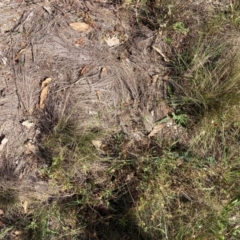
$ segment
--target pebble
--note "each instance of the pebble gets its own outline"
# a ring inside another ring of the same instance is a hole
[[[17,236],[21,235],[21,231],[18,231],[18,230],[13,233]]]

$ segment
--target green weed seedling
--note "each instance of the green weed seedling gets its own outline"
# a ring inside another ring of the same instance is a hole
[[[167,44],[171,44],[173,40],[171,40],[173,39],[167,36],[165,37],[165,41]]]
[[[174,30],[183,34],[187,34],[189,31],[189,29],[185,27],[183,22],[177,22],[173,24],[173,28]]]
[[[9,233],[12,229],[14,227],[7,227],[6,229],[2,230],[1,229],[0,235],[0,239],[7,239],[8,232]]]
[[[178,124],[184,126],[186,126],[189,121],[189,119],[187,115],[183,113],[179,112],[181,111],[176,111],[176,113],[173,112],[172,115],[172,119]]]

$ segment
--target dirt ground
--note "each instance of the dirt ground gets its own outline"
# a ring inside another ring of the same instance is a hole
[[[131,6],[119,0],[97,0],[93,1],[79,0],[1,0],[0,5],[0,165],[0,189],[5,188],[16,189],[21,203],[29,203],[33,199],[42,201],[52,199],[58,194],[59,189],[39,176],[39,169],[48,166],[48,157],[41,152],[41,145],[45,135],[51,132],[54,126],[62,119],[71,117],[82,129],[102,129],[106,132],[113,133],[122,133],[126,136],[125,155],[130,151],[138,151],[138,142],[142,148],[149,143],[151,137],[157,135],[162,139],[167,138],[175,138],[184,143],[188,137],[187,130],[173,120],[171,113],[175,111],[169,103],[169,96],[172,85],[170,62],[173,56],[173,48],[180,49],[187,37],[191,38],[195,34],[194,29],[215,8],[222,9],[230,0],[191,0],[189,5],[192,9],[184,11],[186,23],[191,21],[189,35],[175,31],[171,36],[172,40],[171,46],[167,43],[164,31],[154,28],[150,22],[155,20],[149,16],[149,22],[145,24],[139,20],[139,12],[136,6]],[[191,14],[199,11],[203,12],[202,16]],[[164,118],[169,120],[163,124],[158,124]]]
[[[0,106],[1,110],[0,121],[1,126],[0,131],[0,171],[2,179],[18,185],[18,189],[25,188],[35,191],[43,190],[38,197],[42,198],[42,193],[46,191],[47,183],[39,180],[36,174],[36,168],[47,163],[38,149],[38,142],[45,130],[50,130],[55,121],[62,117],[71,115],[85,127],[98,127],[114,132],[123,131],[133,143],[156,133],[152,132],[155,123],[168,115],[172,111],[166,104],[169,69],[165,66],[169,59],[170,50],[160,30],[152,30],[137,21],[137,11],[133,8],[129,9],[127,5],[120,4],[116,1],[56,1],[27,1],[19,0],[11,1],[5,0],[0,2]],[[223,1],[213,1],[208,7],[216,5],[224,5]],[[179,133],[180,129],[171,125],[172,131]],[[199,7],[200,1],[194,1],[193,6]],[[81,25],[85,29],[76,29],[76,23]]]
[[[151,30],[141,25],[137,25],[134,15],[127,8],[109,1],[6,1],[0,2],[0,99],[1,113],[0,117],[1,127],[0,131],[1,141],[0,149],[1,153],[0,164],[1,179],[6,183],[16,185],[18,189],[24,193],[35,194],[37,198],[48,197],[48,184],[37,178],[36,169],[46,163],[38,149],[38,139],[43,133],[43,128],[48,129],[57,117],[72,115],[84,126],[95,126],[114,131],[122,131],[131,139],[141,139],[145,137],[152,131],[155,122],[166,116],[171,111],[164,101],[167,94],[167,78],[168,70],[165,66],[167,47],[160,32]],[[80,30],[74,30],[71,24],[77,22],[85,23],[88,29]]]

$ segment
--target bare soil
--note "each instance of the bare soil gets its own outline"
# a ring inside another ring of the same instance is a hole
[[[0,167],[1,179],[12,185],[17,185],[18,190],[27,195],[35,193],[37,198],[48,197],[48,184],[37,177],[36,169],[47,163],[38,149],[38,141],[46,129],[50,131],[55,121],[64,116],[71,115],[85,127],[99,127],[114,132],[123,131],[133,143],[147,137],[152,130],[155,122],[166,116],[171,110],[164,101],[167,94],[167,77],[168,70],[165,66],[164,57],[167,53],[167,47],[160,32],[153,31],[137,23],[133,13],[127,8],[109,1],[18,1],[5,1],[0,4],[0,85],[0,105],[1,109],[0,122],[1,150]],[[89,30],[81,32],[76,31],[69,26],[74,22],[84,22],[91,26]],[[41,108],[42,85],[47,78],[51,78],[46,95],[46,103]],[[119,39],[119,44],[110,47],[105,40],[113,37]],[[159,54],[152,46],[156,47],[161,50],[163,54]]]

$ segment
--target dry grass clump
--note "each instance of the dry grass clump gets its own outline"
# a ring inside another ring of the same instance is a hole
[[[176,95],[173,96],[174,102],[182,111],[187,113],[193,120],[193,126],[196,136],[189,145],[195,145],[199,152],[211,154],[216,154],[210,151],[214,149],[223,155],[224,150],[228,145],[232,145],[229,140],[235,144],[236,140],[233,134],[239,131],[239,126],[238,122],[239,116],[240,90],[240,70],[239,66],[240,58],[240,54],[237,49],[239,44],[236,34],[226,36],[221,34],[214,36],[210,34],[200,39],[198,44],[193,47],[193,50],[178,56],[177,65],[178,73],[173,82],[176,88]]]
[[[195,114],[204,113],[213,111],[219,113],[220,109],[224,112],[227,110],[232,110],[229,107],[237,104],[239,100],[239,66],[240,54],[236,51],[239,44],[236,40],[238,35],[230,35],[228,36],[220,34],[214,36],[209,34],[198,40],[199,42],[188,51],[181,54],[178,57],[176,66],[178,70],[179,77],[176,77],[177,83],[181,90],[181,96],[178,103],[184,105],[188,105],[193,106],[191,110]]]

